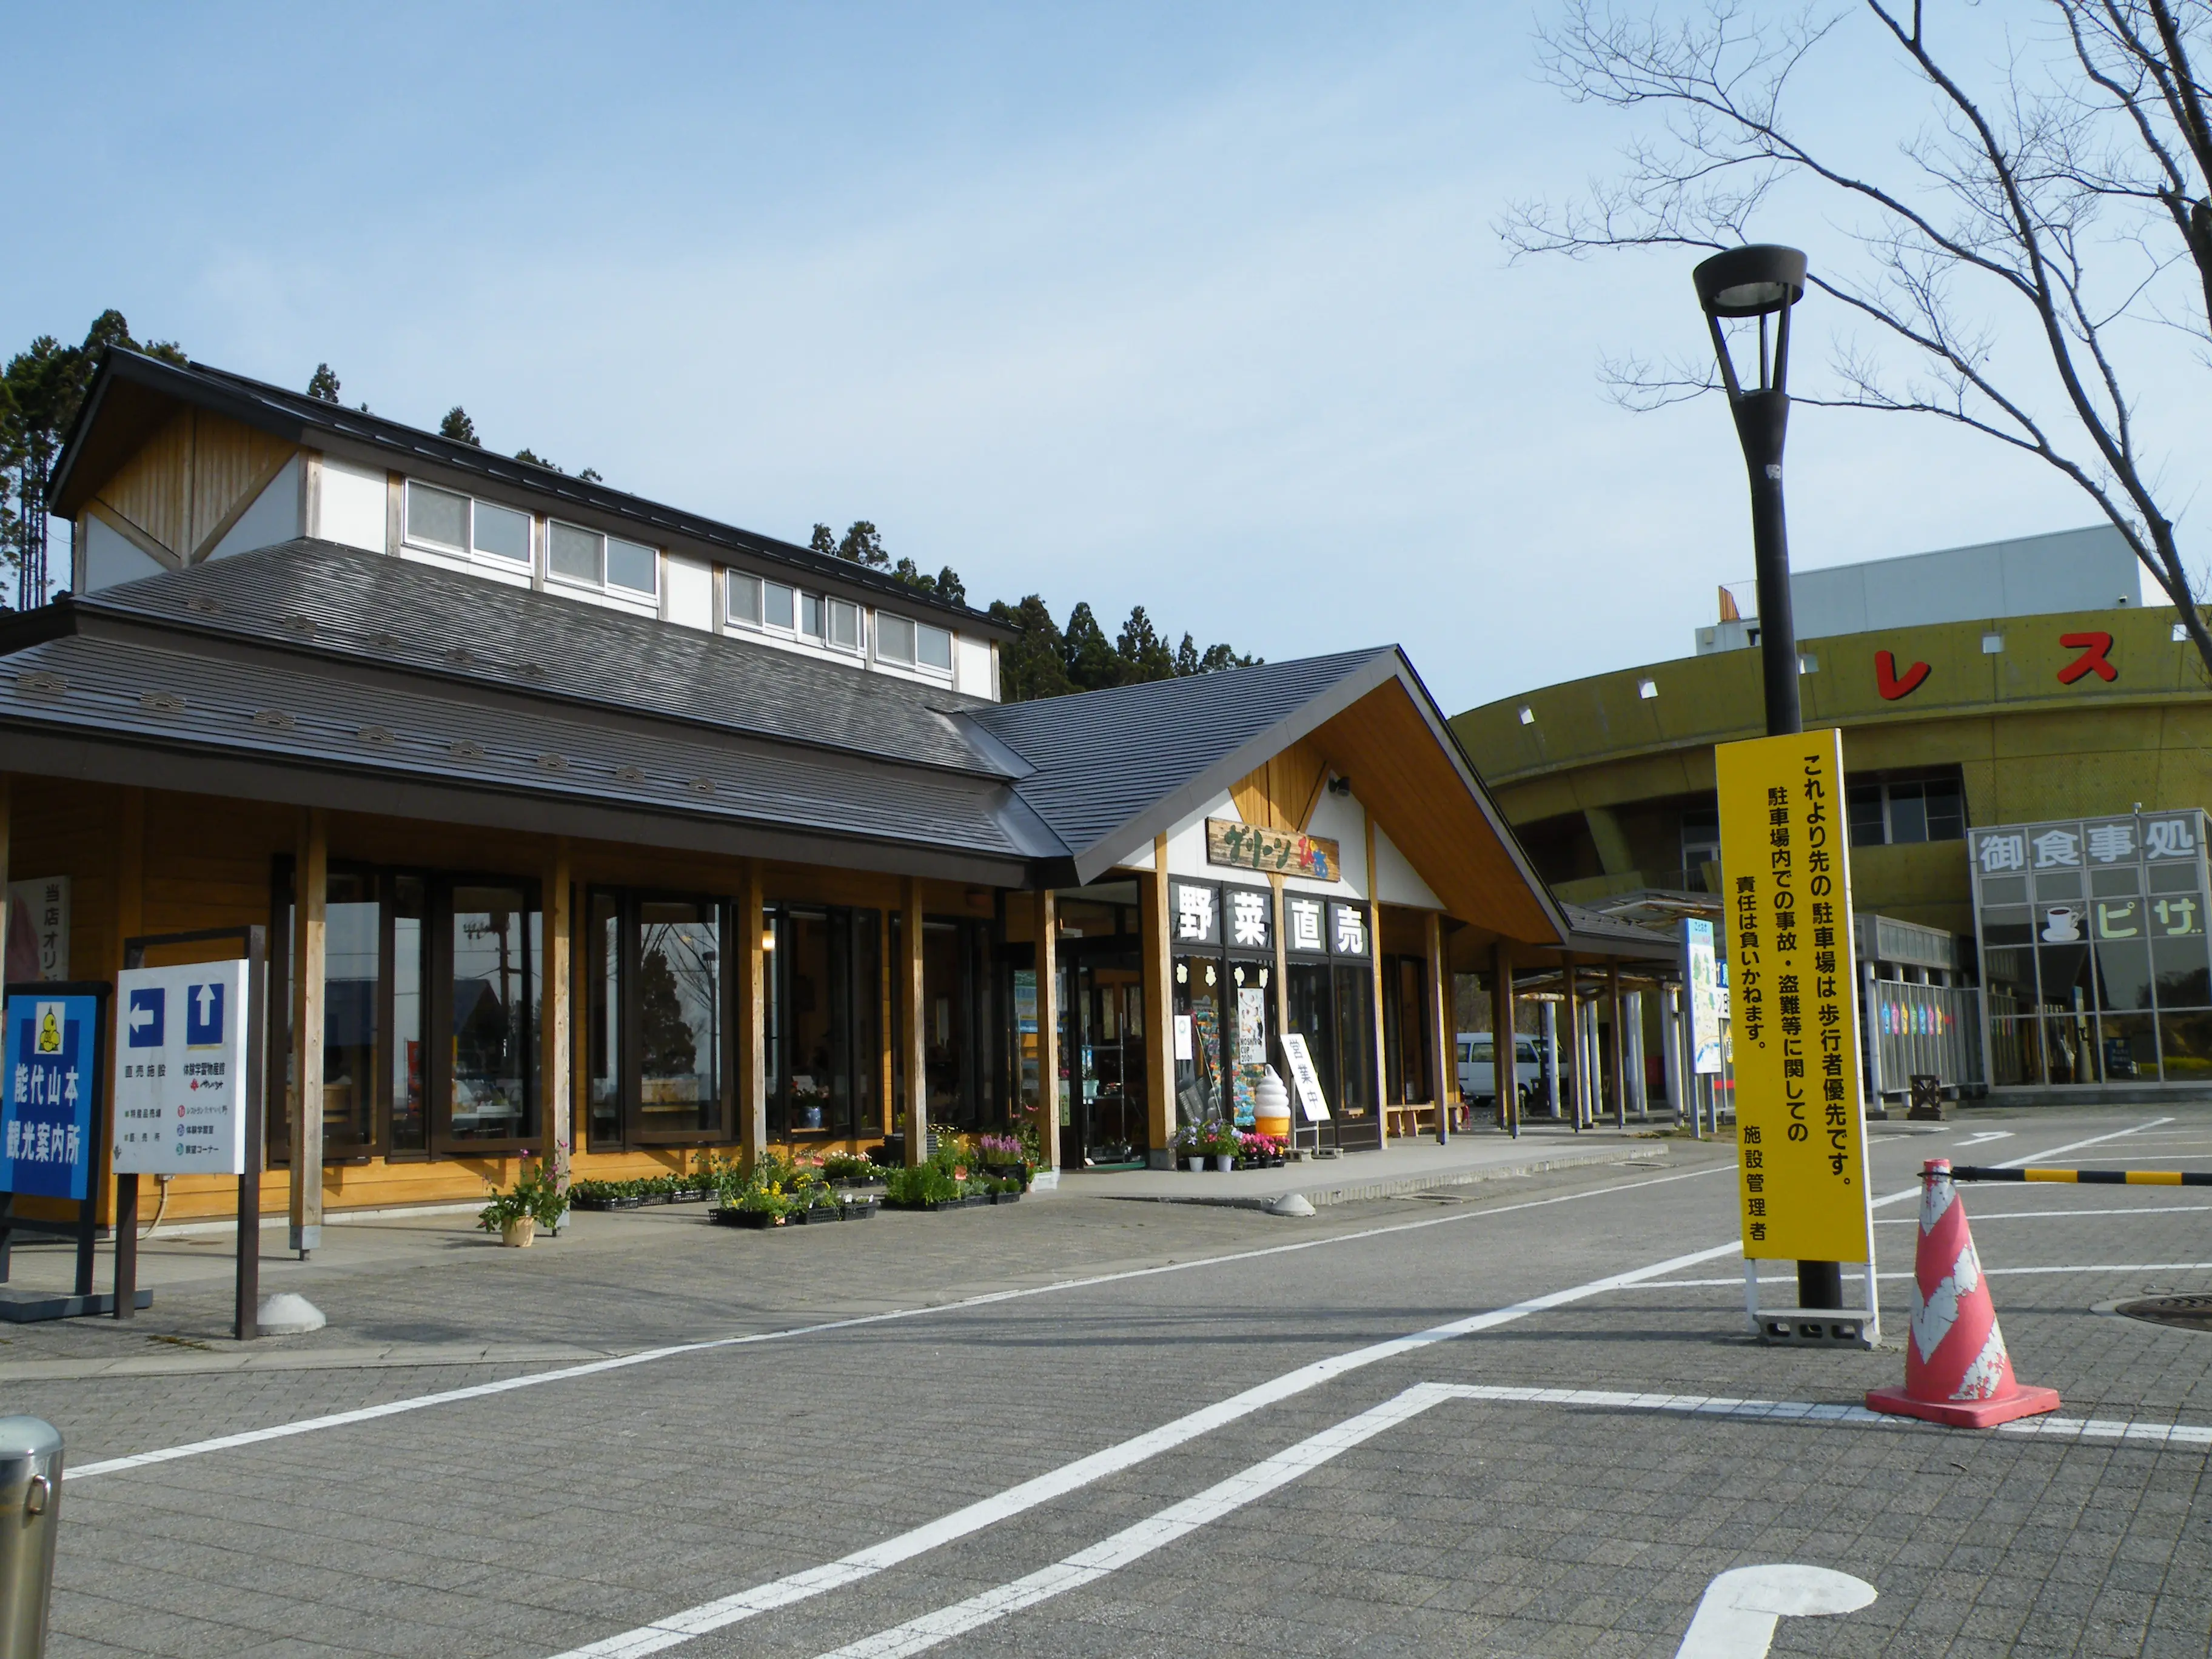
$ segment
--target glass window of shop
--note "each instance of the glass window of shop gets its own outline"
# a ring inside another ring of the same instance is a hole
[[[2202,1082],[2212,1078],[2212,957],[2208,957],[2205,818],[2194,811],[1999,827],[1972,831],[1969,843],[1981,952],[1990,1082],[1997,1085]]]
[[[1393,1105],[1432,1103],[1437,1098],[1431,1050],[1427,963],[1424,957],[1405,954],[1386,954],[1382,963],[1385,1097]]]
[[[1226,1119],[1249,1129],[1254,1120],[1257,1084],[1271,1058],[1269,1045],[1273,947],[1273,894],[1267,890],[1170,880],[1170,887],[1177,1123],[1188,1126]]]
[[[523,1149],[539,1132],[535,1036],[538,1017],[540,925],[534,884],[346,866],[331,868],[326,882],[324,1024],[325,1160]],[[267,1128],[271,1162],[288,1161],[289,1119],[298,1085],[290,1023],[293,1003],[294,871],[289,859],[276,861],[271,920],[270,1070],[285,1086],[271,1090]],[[428,1032],[447,1031],[446,1045],[425,1041]],[[431,1064],[442,1046],[451,1066]]]
[[[1375,1067],[1376,1019],[1370,914],[1362,904],[1289,894],[1284,900],[1287,980],[1286,1030],[1304,1034],[1332,1115],[1318,1127],[1322,1143],[1347,1149],[1380,1147],[1382,1141]]]
[[[732,1139],[731,1049],[733,1040],[724,965],[727,907],[716,900],[594,889],[588,900],[582,951],[584,1054],[586,1079],[587,1145],[600,1151],[627,1146],[714,1144]]]
[[[875,909],[790,903],[769,907],[763,923],[770,957],[766,1030],[769,1132],[779,1139],[872,1137],[883,1133],[881,1009],[884,994],[882,913]]]

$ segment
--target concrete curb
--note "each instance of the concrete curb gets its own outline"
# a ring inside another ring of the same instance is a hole
[[[0,1383],[86,1380],[124,1380],[192,1375],[582,1363],[617,1357],[626,1350],[558,1345],[438,1344],[282,1349],[259,1346],[250,1349],[225,1339],[205,1342],[203,1352],[25,1361],[0,1365]]]
[[[1636,1145],[1617,1144],[1578,1152],[1565,1152],[1481,1167],[1369,1181],[1346,1180],[1336,1183],[1291,1188],[1316,1206],[1369,1200],[1562,1170],[1625,1164],[1666,1155],[1667,1143],[1656,1140]],[[1267,1211],[1285,1194],[1279,1193],[1230,1195],[1105,1194],[1100,1195],[1118,1201],[1196,1205]]]

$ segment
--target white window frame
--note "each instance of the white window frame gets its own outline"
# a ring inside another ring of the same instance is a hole
[[[915,626],[916,632],[915,667],[918,672],[950,680],[955,674],[958,652],[957,637],[953,629],[917,620]],[[945,641],[946,661],[943,666],[923,660],[921,647],[925,630],[942,635]]]
[[[865,609],[855,602],[825,595],[823,599],[824,630],[820,641],[827,649],[843,654],[858,655],[865,653],[868,638],[867,620]],[[841,611],[850,615],[853,623],[853,638],[850,643],[840,642],[836,637],[838,619]]]
[[[410,477],[403,481],[403,544],[426,550],[462,558],[473,557],[470,545],[473,529],[473,497],[465,493]],[[416,532],[412,514],[413,493],[418,488],[459,499],[463,504],[463,542],[458,546]]]
[[[469,545],[465,552],[473,562],[488,562],[493,568],[512,571],[533,571],[537,562],[537,516],[527,509],[507,507],[505,503],[484,501],[471,495],[465,498],[469,502],[468,520]],[[497,512],[510,514],[524,520],[525,552],[520,560],[489,550],[477,548],[474,539],[478,508],[486,506]]]
[[[545,570],[548,585],[592,592],[642,605],[657,605],[663,586],[661,566],[664,550],[571,521],[547,519],[545,522]],[[653,586],[648,591],[613,583],[608,579],[609,543],[617,541],[647,550],[653,556]],[[580,577],[555,569],[551,549],[555,536],[561,530],[592,537],[598,543],[597,576],[592,578]]]
[[[726,567],[724,573],[724,618],[726,625],[756,633],[764,628],[764,579],[756,574]],[[732,597],[742,586],[751,589],[753,616],[739,615]]]

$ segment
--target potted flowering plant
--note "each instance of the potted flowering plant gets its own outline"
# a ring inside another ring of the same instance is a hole
[[[527,1248],[532,1244],[538,1225],[543,1223],[550,1231],[556,1228],[570,1204],[568,1194],[558,1190],[541,1163],[524,1165],[513,1188],[503,1192],[494,1186],[489,1188],[490,1200],[479,1212],[478,1227],[488,1233],[498,1233],[503,1247]]]
[[[1204,1152],[1212,1158],[1215,1170],[1224,1172],[1233,1170],[1239,1148],[1237,1132],[1233,1121],[1218,1120],[1206,1125],[1203,1132]]]
[[[1176,1152],[1190,1172],[1200,1172],[1205,1169],[1208,1146],[1206,1127],[1195,1124],[1186,1124],[1178,1129],[1175,1139]]]

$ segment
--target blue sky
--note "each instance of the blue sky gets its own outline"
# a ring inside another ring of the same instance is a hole
[[[1685,257],[1506,264],[1493,225],[1510,198],[1570,194],[1605,170],[1626,129],[1538,83],[1528,8],[1110,7],[12,8],[10,42],[40,73],[10,94],[15,173],[46,179],[41,257],[0,272],[0,348],[46,331],[74,338],[104,305],[204,361],[295,386],[328,360],[350,400],[425,426],[460,402],[489,445],[598,467],[612,483],[778,536],[871,517],[893,553],[961,570],[975,600],[1042,592],[1059,615],[1085,598],[1112,623],[1140,602],[1163,628],[1279,658],[1397,640],[1449,708],[1577,675],[1686,653],[1720,583],[1750,573],[1741,463],[1717,402],[1634,416],[1606,400],[1595,369],[1604,353],[1703,349]],[[1791,434],[1792,549],[1808,567],[2089,523],[2093,509],[2039,466],[1929,426],[1801,409]],[[2200,368],[2153,399],[2164,430],[2204,429]],[[1866,112],[1846,61],[1820,96],[1838,122]],[[1833,231],[1814,216],[1762,228],[1819,252]],[[2167,477],[2187,487],[2203,459],[2177,441]]]

